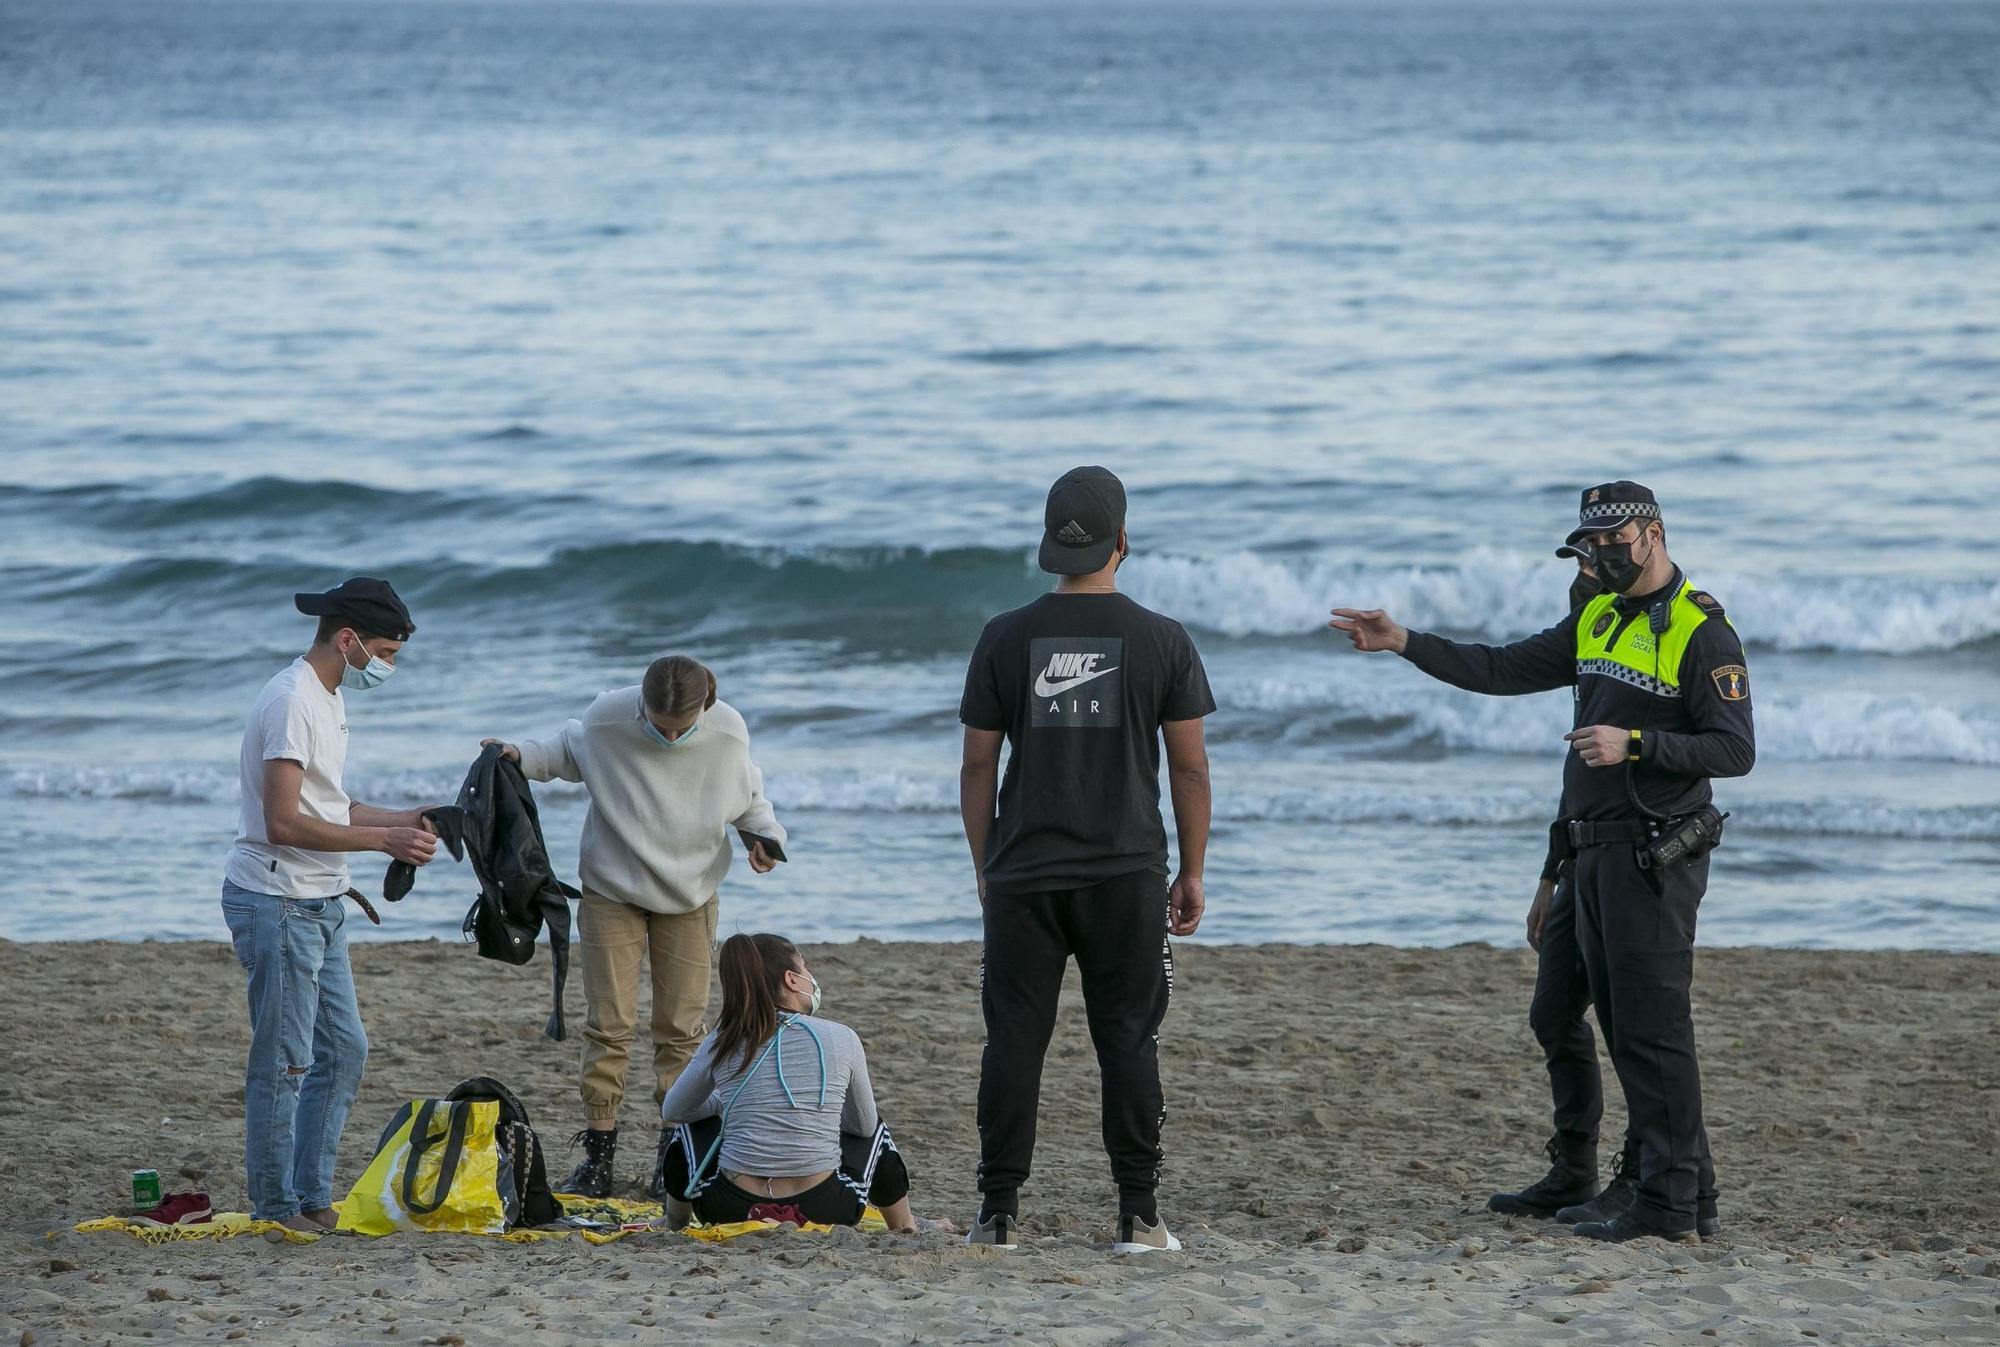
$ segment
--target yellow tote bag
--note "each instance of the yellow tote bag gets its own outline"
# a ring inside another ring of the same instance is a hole
[[[495,1136],[501,1106],[493,1100],[414,1100],[400,1108],[380,1141],[376,1155],[341,1205],[337,1229],[376,1237],[401,1230],[486,1234],[503,1233],[517,1214],[513,1176]]]

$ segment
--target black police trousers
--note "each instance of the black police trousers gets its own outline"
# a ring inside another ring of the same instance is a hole
[[[1630,1134],[1639,1144],[1639,1175],[1633,1214],[1642,1225],[1673,1234],[1695,1229],[1697,1200],[1713,1194],[1713,1171],[1705,1129],[1690,1000],[1696,916],[1708,877],[1708,858],[1668,868],[1641,869],[1633,844],[1609,844],[1580,848],[1573,864],[1575,933],[1596,1010],[1627,1104]]]
[[[1530,1026],[1544,1052],[1554,1108],[1554,1126],[1569,1148],[1597,1144],[1603,1105],[1601,1080],[1594,1036],[1584,1016],[1591,1004],[1590,984],[1577,937],[1575,915],[1574,866],[1568,868],[1554,890],[1542,927],[1534,993],[1529,1012]]]
[[[1554,891],[1543,925],[1534,993],[1529,1012],[1530,1026],[1543,1050],[1551,1088],[1554,1125],[1567,1147],[1596,1146],[1604,1107],[1595,1041],[1585,1015],[1593,1001],[1589,977],[1577,936],[1573,869],[1568,869]],[[1711,1202],[1715,1196],[1713,1165],[1704,1134],[1699,1167],[1698,1200]],[[1624,1144],[1631,1144],[1629,1125]]]
[[[1165,1107],[1158,1067],[1157,1032],[1169,1006],[1173,961],[1167,940],[1167,880],[1162,874],[1144,870],[1075,890],[989,895],[985,906],[981,998],[986,1034],[977,1103],[980,1156],[977,1183],[987,1213],[1017,1213],[1017,1191],[1028,1176],[1035,1140],[1042,1072],[1068,959],[1076,957],[1086,1015],[1100,1070],[1103,1141],[1119,1191],[1121,1211],[1149,1218],[1163,1156],[1159,1145]]]

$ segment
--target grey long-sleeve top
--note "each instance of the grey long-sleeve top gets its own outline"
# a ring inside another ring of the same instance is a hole
[[[879,1120],[861,1040],[847,1025],[814,1016],[786,1014],[777,1047],[766,1056],[760,1043],[746,1062],[737,1056],[723,1063],[715,1060],[716,1034],[709,1034],[662,1103],[662,1118],[669,1125],[717,1116],[736,1094],[725,1121],[719,1161],[720,1168],[765,1177],[797,1177],[839,1168],[841,1133],[872,1134]],[[745,1068],[753,1063],[755,1068],[745,1084]]]

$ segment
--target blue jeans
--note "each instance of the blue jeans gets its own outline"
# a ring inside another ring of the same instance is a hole
[[[255,893],[225,881],[221,903],[237,957],[247,975],[252,1036],[244,1080],[246,1176],[255,1219],[284,1221],[302,1212],[329,1209],[339,1139],[362,1076],[367,1047],[348,956],[342,898],[298,899]]]

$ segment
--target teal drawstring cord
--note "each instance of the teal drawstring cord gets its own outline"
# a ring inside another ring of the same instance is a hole
[[[817,1107],[824,1108],[827,1076],[823,1043],[810,1023],[796,1015],[793,1019],[782,1022],[773,1037],[774,1042],[784,1029],[796,1023],[806,1031],[813,1041],[818,1055],[818,1061],[821,1077]],[[788,1106],[798,1108],[784,1074],[781,1052],[775,1063],[779,1083],[786,1096]]]
[[[810,1023],[796,1012],[787,1017],[782,1017],[769,1042],[742,1077],[722,1109],[717,1136],[691,1176],[683,1196],[684,1200],[691,1202],[704,1183],[703,1176],[718,1154],[730,1112],[757,1069],[778,1047],[784,1031],[796,1023],[803,1028],[813,1040],[817,1053],[821,1077],[817,1107],[824,1108],[827,1076],[823,1043]],[[789,1107],[797,1108],[797,1104],[784,1075],[782,1057],[780,1052],[774,1066]]]

